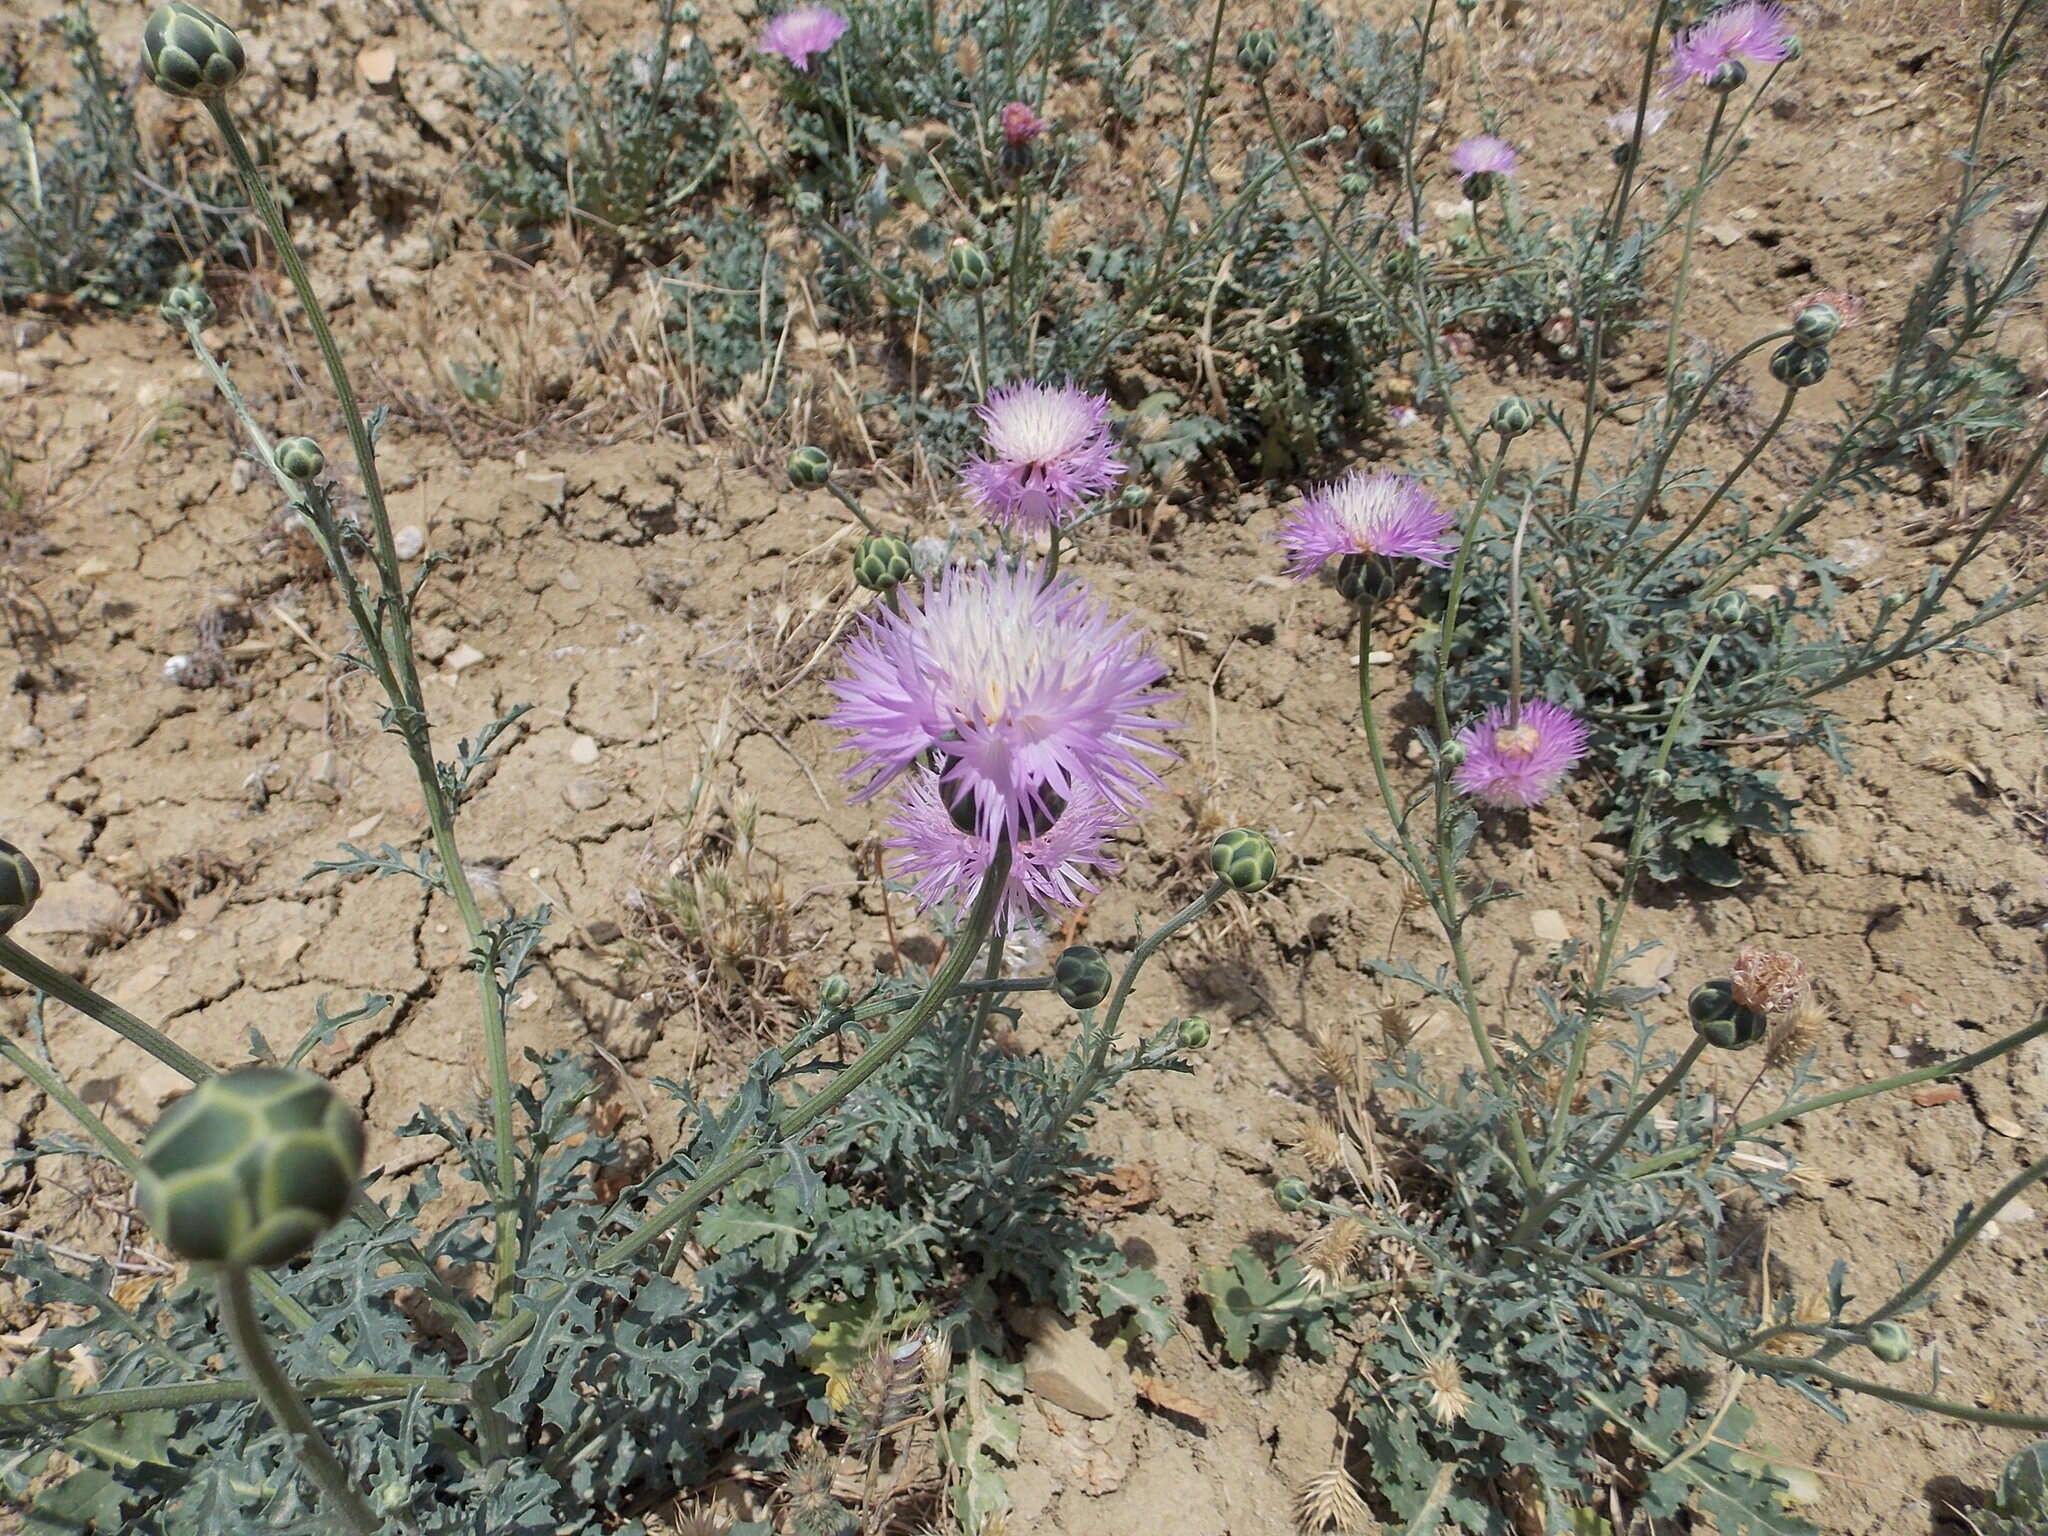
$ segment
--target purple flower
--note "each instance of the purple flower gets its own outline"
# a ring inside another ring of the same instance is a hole
[[[1513,147],[1497,137],[1481,135],[1465,139],[1452,150],[1449,158],[1452,166],[1461,176],[1490,175],[1508,176],[1515,172],[1519,157]]]
[[[757,43],[757,51],[781,56],[800,72],[808,72],[811,59],[828,51],[847,30],[848,22],[844,16],[824,6],[802,5],[773,17],[763,28]]]
[[[1114,456],[1107,423],[1108,400],[1073,387],[1020,383],[995,389],[980,408],[987,456],[971,459],[961,474],[979,506],[993,521],[1023,531],[1046,531],[1065,521],[1083,502],[1108,490],[1126,470]]]
[[[1507,705],[1492,707],[1479,723],[1466,727],[1456,738],[1466,755],[1454,774],[1455,787],[1495,807],[1524,809],[1544,801],[1587,750],[1588,728],[1570,710],[1540,699],[1524,705],[1518,723],[1510,725]]]
[[[1046,120],[1039,116],[1028,103],[1018,100],[1005,104],[1000,113],[1000,128],[1006,144],[1012,148],[1018,148],[1043,135],[1048,127]]]
[[[1277,536],[1291,556],[1288,575],[1303,581],[1332,559],[1350,555],[1373,555],[1385,559],[1414,558],[1432,566],[1445,566],[1457,544],[1449,532],[1454,519],[1419,482],[1403,474],[1357,472],[1312,494],[1284,525]]]
[[[945,798],[989,845],[1004,832],[1016,843],[1060,819],[1063,808],[1088,791],[1128,814],[1158,777],[1149,760],[1173,757],[1151,734],[1173,727],[1153,712],[1168,696],[1155,690],[1166,669],[1144,650],[1138,633],[1071,578],[1043,587],[1038,570],[976,567],[940,573],[914,598],[899,588],[902,613],[876,608],[846,650],[846,673],[832,685],[840,703],[830,722],[849,734],[845,745],[860,757],[847,776],[872,775],[854,799],[863,800],[916,763],[938,768]]]
[[[1725,66],[1736,63],[1778,64],[1788,58],[1790,34],[1783,9],[1772,0],[1737,0],[1673,36],[1671,67],[1666,90],[1678,90],[1693,82],[1710,83]]]
[[[1073,910],[1099,889],[1099,879],[1121,867],[1107,851],[1108,840],[1129,820],[1098,794],[1083,787],[1048,826],[1015,842],[1009,876],[995,915],[995,931],[1004,934],[1029,925],[1036,916],[1055,909]],[[938,774],[925,767],[908,780],[894,807],[888,848],[903,851],[894,872],[912,880],[912,898],[927,911],[949,904],[962,909],[973,900],[993,860],[996,843],[978,833],[962,830],[948,810]]]

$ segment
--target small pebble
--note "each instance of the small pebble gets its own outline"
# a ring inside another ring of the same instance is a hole
[[[445,656],[445,665],[449,670],[459,673],[485,660],[485,654],[470,644],[464,644],[457,647]]]
[[[570,781],[563,789],[563,798],[570,808],[580,812],[594,810],[606,804],[609,799],[609,791],[603,783],[593,778],[580,777]]]
[[[572,592],[581,591],[583,584],[581,578],[573,569],[564,569],[557,578],[557,583],[562,589]]]
[[[418,526],[409,524],[398,529],[394,534],[394,548],[399,559],[407,561],[417,559],[425,548],[425,532]]]
[[[16,750],[30,750],[42,745],[45,739],[43,731],[33,724],[24,724],[13,733],[10,739],[10,746]]]
[[[593,738],[587,735],[578,735],[571,743],[569,754],[572,762],[581,766],[591,766],[599,760],[600,752],[598,745]]]
[[[416,649],[421,657],[431,663],[440,661],[456,648],[457,638],[452,630],[444,626],[432,626],[418,633],[415,638]]]

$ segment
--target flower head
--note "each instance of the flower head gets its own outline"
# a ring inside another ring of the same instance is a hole
[[[1166,669],[1144,650],[1139,635],[1072,578],[1043,587],[1037,570],[978,567],[941,572],[914,599],[898,589],[902,612],[876,610],[846,649],[847,673],[832,685],[840,703],[832,719],[859,758],[848,776],[872,775],[855,799],[864,799],[920,761],[938,770],[945,801],[988,844],[1005,832],[1017,843],[1065,818],[1088,790],[1127,815],[1157,777],[1151,761],[1173,756],[1153,734],[1172,727],[1153,712],[1168,696],[1155,691]]]
[[[1289,575],[1304,580],[1331,559],[1349,555],[1371,555],[1386,559],[1414,558],[1428,565],[1445,566],[1456,543],[1449,533],[1454,519],[1417,480],[1399,474],[1356,472],[1313,493],[1283,526],[1278,537],[1291,556]]]
[[[1784,12],[1774,0],[1736,0],[1673,36],[1671,65],[1666,90],[1679,90],[1692,83],[1711,83],[1729,64],[1780,63],[1789,56],[1789,29]]]
[[[1489,135],[1480,135],[1465,139],[1454,148],[1449,156],[1452,167],[1463,177],[1487,174],[1506,176],[1515,173],[1519,157],[1515,149],[1503,140]]]
[[[987,456],[970,460],[962,475],[979,506],[995,521],[1023,531],[1046,531],[1066,520],[1083,502],[1108,490],[1126,471],[1114,454],[1107,423],[1108,400],[1075,387],[1022,383],[996,388],[980,408]]]
[[[1043,913],[1078,908],[1120,864],[1106,851],[1110,840],[1129,818],[1096,792],[1083,787],[1048,826],[1014,842],[1010,871],[995,913],[995,932],[1007,934],[1028,926]],[[894,872],[912,881],[911,896],[925,910],[970,904],[995,858],[996,841],[976,831],[963,830],[950,813],[937,771],[922,767],[907,781],[890,817],[888,848],[902,851]]]
[[[1005,105],[1000,112],[1000,127],[1006,145],[1017,149],[1047,132],[1048,124],[1026,101],[1014,100]]]
[[[1570,710],[1540,699],[1524,705],[1518,721],[1510,725],[1508,706],[1494,706],[1479,722],[1462,730],[1456,740],[1466,753],[1453,778],[1457,788],[1499,808],[1529,808],[1547,798],[1587,750],[1588,728]]]
[[[845,16],[825,6],[801,5],[774,17],[764,26],[757,43],[757,51],[781,56],[800,72],[808,72],[812,57],[826,53],[849,27]]]
[[[1803,963],[1793,954],[1750,946],[1739,952],[1731,977],[1733,998],[1741,1006],[1765,1014],[1782,1013],[1794,1007],[1806,994],[1806,977]]]
[[[1455,1356],[1443,1351],[1426,1359],[1419,1380],[1428,1388],[1428,1409],[1438,1425],[1446,1427],[1461,1421],[1471,1409],[1472,1400],[1464,1385],[1461,1367]]]

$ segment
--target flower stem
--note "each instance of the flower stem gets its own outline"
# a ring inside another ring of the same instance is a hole
[[[0,936],[0,966],[42,993],[67,1004],[132,1043],[195,1083],[215,1074],[215,1069],[164,1034],[82,983],[49,964],[8,937]]]
[[[1675,376],[1681,328],[1681,319],[1687,295],[1696,236],[1708,183],[1713,150],[1728,103],[1728,93],[1722,92],[1716,94],[1715,111],[1703,143],[1698,172],[1689,196],[1688,215],[1667,329],[1665,384],[1668,391]]]
[[[1628,589],[1631,593],[1637,590],[1660,565],[1696,534],[1728,492],[1748,469],[1779,430],[1790,414],[1799,391],[1798,386],[1787,386],[1779,409],[1771,421],[1720,483],[1710,497],[1681,530],[1675,533],[1634,576]]]
[[[831,494],[847,508],[867,530],[871,536],[883,537],[883,531],[866,511],[856,496],[838,483],[836,479],[828,482],[827,487]]]
[[[945,1119],[948,1125],[957,1125],[962,1115],[967,1089],[988,1015],[994,1003],[996,994],[992,988],[983,992],[974,1009],[968,1026],[957,1045],[948,1093]],[[1004,956],[1004,938],[1000,932],[991,932],[985,943],[987,954],[983,980],[992,984],[1000,978]]]
[[[270,191],[221,96],[207,99],[206,107],[273,242],[313,334],[346,425],[370,515],[374,558],[381,586],[375,626],[361,635],[366,646],[384,653],[393,722],[413,761],[444,885],[460,911],[477,974],[492,1103],[495,1235],[494,1313],[507,1316],[519,1259],[518,1184],[509,1052],[495,954],[453,835],[454,809],[435,762],[411,634],[410,600],[401,572],[372,442],[332,330]],[[354,583],[353,573],[342,560],[335,569],[345,586]]]
[[[313,1479],[330,1509],[358,1536],[378,1536],[383,1527],[323,1438],[304,1400],[271,1353],[254,1308],[247,1268],[226,1264],[218,1269],[217,1286],[223,1324],[264,1406],[289,1441],[302,1469]]]

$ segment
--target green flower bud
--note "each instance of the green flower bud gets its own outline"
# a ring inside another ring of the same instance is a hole
[[[794,451],[787,462],[787,474],[793,486],[806,489],[823,487],[829,482],[833,467],[830,457],[821,449],[812,445],[804,445]]]
[[[1887,1363],[1901,1363],[1912,1354],[1914,1342],[1911,1332],[1902,1324],[1888,1320],[1872,1324],[1868,1331],[1866,1345],[1876,1357]]]
[[[1740,89],[1748,80],[1748,69],[1740,59],[1730,59],[1717,67],[1705,82],[1708,89],[1721,94],[1728,94]]]
[[[1727,1050],[1743,1050],[1761,1042],[1769,1031],[1765,1014],[1736,1002],[1732,980],[1718,979],[1697,987],[1688,999],[1688,1011],[1695,1032],[1711,1045]]]
[[[1816,301],[1801,308],[1793,322],[1794,337],[1800,343],[1809,347],[1824,347],[1831,342],[1841,329],[1844,322],[1842,315],[1834,306],[1825,302]]]
[[[884,535],[865,537],[855,551],[855,576],[860,585],[872,591],[887,592],[911,577],[913,569],[912,549],[904,540]]]
[[[1502,179],[1498,173],[1490,171],[1482,171],[1466,176],[1461,183],[1461,190],[1465,198],[1476,205],[1482,203],[1495,193]]]
[[[1804,53],[1803,39],[1796,33],[1784,38],[1782,43],[1783,53],[1783,62],[1794,62],[1802,58]]]
[[[1361,198],[1366,196],[1372,191],[1372,182],[1368,177],[1355,172],[1346,173],[1339,178],[1339,190],[1347,198]]]
[[[1191,1016],[1182,1019],[1178,1026],[1178,1040],[1183,1049],[1200,1050],[1206,1048],[1211,1038],[1211,1026],[1205,1017]]]
[[[1648,782],[1653,789],[1660,791],[1668,789],[1673,781],[1673,777],[1668,770],[1659,768],[1651,770],[1647,777]]]
[[[196,325],[202,328],[210,323],[216,312],[213,302],[203,287],[196,284],[180,284],[171,289],[159,305],[158,316],[175,329],[183,329],[188,318]]]
[[[1136,484],[1128,484],[1119,495],[1118,503],[1125,511],[1136,511],[1144,507],[1151,497],[1151,493],[1143,486]]]
[[[1532,430],[1536,422],[1536,412],[1530,404],[1521,398],[1510,396],[1500,401],[1493,410],[1489,424],[1500,437],[1511,439],[1527,433]]]
[[[1454,770],[1462,766],[1467,756],[1467,746],[1462,742],[1455,739],[1443,745],[1439,755],[1441,766],[1447,770]]]
[[[1826,375],[1830,362],[1828,351],[1823,347],[1806,345],[1792,340],[1776,351],[1770,360],[1770,371],[1777,381],[1791,389],[1807,388],[1819,383]]]
[[[324,454],[317,442],[308,437],[296,436],[279,441],[274,450],[274,461],[279,471],[292,480],[302,483],[314,481],[325,471]]]
[[[38,872],[29,858],[11,843],[0,838],[0,936],[4,934],[31,911],[40,893],[41,884]]]
[[[1113,981],[1110,963],[1099,950],[1091,946],[1078,945],[1065,948],[1056,959],[1053,969],[1054,991],[1069,1006],[1077,1010],[1093,1009],[1109,995]]]
[[[307,1250],[346,1211],[360,1176],[365,1137],[358,1116],[323,1079],[295,1069],[257,1066],[203,1080],[161,1118],[143,1143],[138,1195],[145,1218],[167,1248],[188,1261],[268,1267],[279,1265]]]
[[[1994,1498],[1994,1507],[2001,1514],[2016,1520],[2048,1520],[2048,1440],[2044,1440],[2022,1450],[2008,1462],[1999,1477]]]
[[[174,0],[153,12],[144,25],[142,49],[145,73],[158,88],[180,98],[203,99],[219,96],[240,78],[247,64],[244,49],[234,31],[213,14],[185,0]]]
[[[834,973],[821,984],[819,994],[820,1006],[826,1009],[839,1009],[844,1007],[851,995],[851,983],[843,974]]]
[[[1277,64],[1279,53],[1279,40],[1273,30],[1261,28],[1246,32],[1240,39],[1237,50],[1238,62],[1244,70],[1255,78],[1261,78]]]
[[[1391,562],[1370,554],[1347,554],[1339,558],[1336,574],[1336,586],[1341,596],[1357,605],[1384,600],[1392,594],[1398,583],[1398,576]]]
[[[1689,397],[1697,393],[1705,386],[1706,375],[1696,368],[1682,368],[1675,374],[1673,381],[1673,393],[1680,397]]]
[[[1275,876],[1277,857],[1273,844],[1265,834],[1247,828],[1234,828],[1219,834],[1212,846],[1209,862],[1217,876],[1239,892],[1255,893],[1266,888]]]
[[[1716,596],[1708,606],[1709,621],[1717,629],[1725,633],[1732,633],[1747,625],[1753,615],[1753,608],[1746,594],[1736,590],[1727,590]]]
[[[1302,1209],[1309,1201],[1311,1192],[1306,1181],[1298,1177],[1289,1177],[1279,1180],[1274,1187],[1274,1198],[1283,1211],[1293,1212]]]
[[[956,240],[948,251],[948,264],[953,280],[961,287],[974,292],[987,287],[993,279],[993,272],[987,257],[980,248],[964,240]]]

